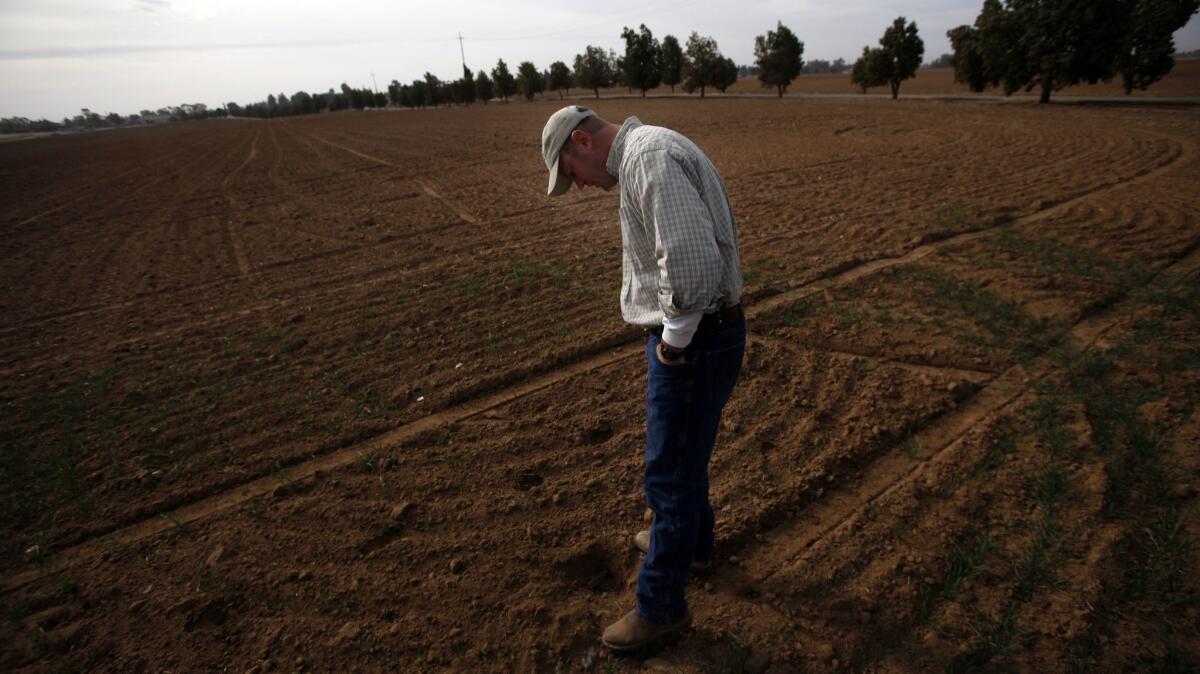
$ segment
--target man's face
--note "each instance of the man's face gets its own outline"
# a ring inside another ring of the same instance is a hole
[[[592,186],[607,191],[617,184],[617,180],[606,171],[607,153],[600,150],[591,134],[580,130],[575,130],[561,152],[559,160],[559,170],[562,175],[573,182],[577,188]]]

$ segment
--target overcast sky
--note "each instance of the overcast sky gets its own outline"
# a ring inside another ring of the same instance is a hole
[[[783,21],[805,42],[805,59],[855,58],[864,44],[875,44],[889,22],[900,14],[916,21],[926,45],[926,61],[949,50],[945,30],[974,20],[982,0],[617,0],[589,3],[533,0],[417,2],[373,0],[0,0],[0,81],[4,82],[0,116],[60,119],[83,108],[124,114],[187,102],[254,102],[271,93],[326,90],[344,81],[353,86],[371,86],[373,72],[381,91],[394,78],[406,83],[429,71],[446,80],[461,75],[459,31],[468,67],[489,69],[502,57],[514,71],[518,62],[531,59],[541,70],[557,59],[569,63],[588,44],[617,49],[621,27],[646,23],[657,37],[674,33],[683,43],[692,30],[716,38],[723,53],[741,64],[751,63],[754,38]],[[1194,20],[1175,36],[1179,50],[1200,49],[1200,22]]]

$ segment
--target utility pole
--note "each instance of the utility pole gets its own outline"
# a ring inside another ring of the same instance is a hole
[[[460,43],[460,55],[462,58],[462,63],[464,72],[466,68],[465,63],[465,52],[463,46],[463,38],[460,31],[458,35],[458,40]]]
[[[374,93],[379,94],[376,80],[375,73],[372,72],[371,74],[373,85],[373,87]]]

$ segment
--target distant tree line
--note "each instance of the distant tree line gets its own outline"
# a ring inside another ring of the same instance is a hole
[[[515,71],[501,58],[492,69],[473,72],[465,67],[460,78],[444,82],[430,72],[406,85],[393,79],[385,94],[341,84],[340,91],[270,95],[266,100],[249,104],[226,103],[229,116],[266,118],[340,110],[391,107],[422,108],[479,103],[486,104],[497,99],[504,104],[518,95],[525,100],[544,98],[547,92],[556,92],[561,99],[575,89],[590,90],[597,99],[601,88],[622,87],[644,93],[664,84],[674,92],[677,85],[689,94],[699,91],[702,98],[710,87],[723,92],[741,76],[757,74],[764,85],[783,90],[801,72],[803,44],[783,25],[756,40],[756,65],[738,67],[733,60],[722,55],[715,39],[692,32],[684,46],[675,36],[667,35],[660,40],[643,24],[636,30],[626,27],[622,32],[624,53],[589,45],[570,62],[556,61],[543,70],[528,60],[518,64]],[[815,62],[832,73],[846,67],[841,59],[833,63]]]
[[[954,65],[954,55],[946,53],[941,55],[937,58],[921,67],[930,68],[952,68]]]
[[[209,109],[204,103],[190,103],[154,110],[144,109],[137,113],[122,115],[110,112],[102,115],[87,108],[81,109],[80,113],[71,117],[64,117],[61,123],[45,119],[32,120],[24,117],[13,117],[0,119],[0,134],[65,131],[81,131],[141,125],[226,116],[227,112],[224,108]]]
[[[1126,95],[1136,88],[1144,90],[1167,74],[1174,65],[1173,33],[1184,26],[1200,7],[1199,0],[984,0],[984,4],[973,25],[962,25],[947,32],[954,50],[953,61],[956,82],[967,84],[972,91],[981,91],[990,86],[1002,86],[1006,96],[1018,90],[1040,89],[1042,103],[1048,102],[1053,91],[1084,82],[1109,81],[1120,74]]]
[[[848,72],[851,67],[844,59],[838,58],[831,62],[824,60],[816,59],[806,62],[801,70],[801,74],[840,74]]]

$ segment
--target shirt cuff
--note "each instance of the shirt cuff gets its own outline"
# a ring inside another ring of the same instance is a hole
[[[692,339],[704,314],[700,311],[682,313],[675,317],[664,316],[663,321],[664,330],[661,339],[671,347],[679,349],[686,348]]]

